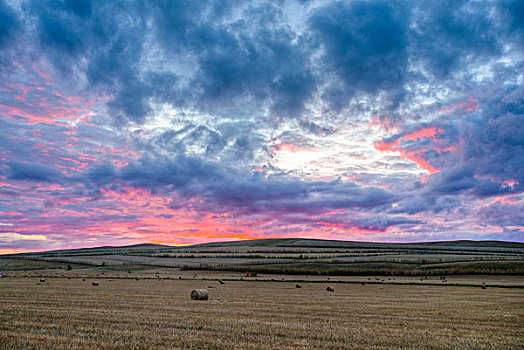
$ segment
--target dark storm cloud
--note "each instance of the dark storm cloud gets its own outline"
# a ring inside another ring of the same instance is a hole
[[[42,50],[51,61],[55,68],[67,77],[84,73],[92,89],[98,89],[115,96],[108,104],[116,114],[121,113],[134,120],[142,121],[149,110],[149,106],[146,100],[152,94],[150,82],[139,76],[140,71],[139,66],[146,34],[146,12],[140,2],[68,1],[54,1],[50,2],[31,2],[27,4],[29,13],[36,18],[38,37]]]
[[[407,225],[416,225],[421,224],[425,221],[415,219],[411,219],[403,217],[379,216],[370,216],[356,221],[354,224],[361,230],[369,230],[374,231],[385,232],[388,228],[392,226]]]
[[[87,181],[92,182],[99,186],[115,188],[121,181],[129,185],[163,193],[170,192],[176,193],[176,198],[190,198],[197,197],[204,200],[199,204],[201,208],[216,212],[233,211],[240,213],[285,213],[289,212],[312,213],[321,213],[327,210],[347,208],[366,208],[386,205],[396,200],[395,196],[382,189],[370,187],[361,187],[351,183],[344,183],[340,181],[324,182],[310,182],[287,178],[262,178],[255,173],[250,179],[246,179],[246,175],[213,163],[203,161],[198,158],[181,157],[174,159],[143,159],[139,162],[118,169],[108,164],[96,167],[88,174]]]
[[[335,78],[341,83],[329,87],[324,96],[335,106],[344,107],[356,92],[375,93],[381,90],[394,92],[398,95],[402,93],[408,63],[407,42],[407,27],[409,18],[406,14],[407,9],[402,2],[392,2],[380,1],[376,2],[355,1],[331,3],[317,10],[310,19],[310,24],[314,37],[323,49],[322,65],[327,69],[327,73],[334,73]]]
[[[455,196],[443,195],[436,195],[425,193],[418,195],[415,192],[399,201],[397,206],[389,210],[389,212],[399,214],[397,213],[409,214],[411,215],[426,212],[431,212],[436,214],[441,213],[450,213],[461,205],[461,200]]]
[[[18,19],[16,15],[12,9],[8,6],[4,0],[0,1],[0,47],[5,44],[10,40],[18,26],[19,26]]]
[[[523,124],[524,108],[524,101],[521,87],[508,87],[503,95],[486,101],[481,111],[464,117],[457,125],[459,134],[456,140],[457,144],[457,152],[442,154],[444,168],[441,173],[433,175],[429,183],[433,190],[437,192],[447,194],[467,191],[479,197],[522,192],[524,180],[524,129],[516,126]]]
[[[225,103],[236,104],[249,102],[260,108],[262,104],[268,103],[273,112],[285,116],[292,116],[303,111],[304,103],[315,89],[315,83],[309,68],[308,58],[311,53],[307,43],[288,27],[282,25],[283,14],[280,8],[270,3],[255,4],[235,9],[242,11],[243,19],[231,22],[224,22],[225,13],[230,12],[230,4],[223,2],[205,4],[201,2],[178,3],[167,2],[158,4],[154,9],[156,30],[160,41],[168,55],[181,51],[194,55],[197,64],[196,75],[189,81],[197,95],[187,96],[196,99],[196,108],[202,108],[220,113]],[[208,13],[206,17],[195,17],[194,13]]]
[[[522,50],[524,49],[524,2],[517,0],[505,0],[497,2],[498,15],[500,16],[500,21],[503,27],[507,32],[507,38],[512,41],[512,43]]]
[[[328,210],[350,208],[368,208],[389,204],[395,200],[395,196],[382,189],[370,187],[361,187],[352,183],[344,183],[340,181],[324,182],[311,182],[293,181],[293,179],[282,180],[241,182],[237,181],[236,183],[226,182],[220,185],[216,183],[211,187],[217,204],[225,203],[231,206],[238,206],[241,211],[247,209],[256,212],[282,212],[321,213]]]
[[[391,227],[398,226],[407,227],[422,224],[425,222],[417,219],[411,219],[404,217],[383,215],[374,215],[372,214],[365,217],[359,217],[353,213],[346,216],[341,215],[337,217],[323,217],[317,221],[312,220],[311,224],[316,224],[329,227],[331,226],[342,227],[348,230],[355,229],[362,231],[385,232]]]
[[[410,156],[424,161],[436,169],[417,190],[418,194],[416,199],[406,200],[396,209],[411,212],[423,211],[427,209],[439,211],[439,196],[446,198],[455,195],[467,194],[478,198],[519,193],[524,191],[524,128],[520,127],[524,119],[524,103],[522,85],[507,84],[483,99],[480,108],[473,109],[468,113],[450,118],[448,115],[441,116],[427,123],[415,124],[377,144],[377,148],[389,151],[393,150],[399,152],[404,157]]]
[[[479,209],[478,214],[479,221],[485,224],[495,225],[500,226],[519,226],[524,227],[524,206],[522,203],[516,204],[504,204],[500,202],[495,202],[497,203]]]
[[[91,89],[109,94],[114,98],[107,103],[117,121],[124,117],[141,122],[151,110],[150,101],[167,102],[176,107],[189,107],[220,115],[250,114],[255,116],[269,107],[273,116],[300,116],[307,102],[320,86],[329,85],[323,90],[325,101],[337,108],[346,106],[356,93],[376,94],[386,92],[391,103],[403,100],[406,84],[419,78],[408,70],[410,60],[421,61],[437,80],[445,79],[467,65],[499,53],[504,40],[521,36],[522,4],[506,1],[496,5],[462,1],[438,2],[412,2],[363,1],[331,2],[311,10],[300,32],[285,23],[288,19],[279,4],[262,2],[242,6],[230,1],[207,2],[203,1],[108,2],[96,1],[24,2],[20,16],[37,27],[26,35],[34,35],[40,49],[65,76],[84,74]],[[511,156],[513,139],[503,137],[519,119],[522,112],[508,112],[513,114],[496,119],[483,117],[461,126],[460,135],[470,135],[464,144],[463,158],[458,164],[440,164],[447,159],[434,151],[427,150],[424,157],[432,163],[443,167],[442,175],[432,183],[436,192],[447,194],[472,189],[477,195],[489,195],[500,191],[490,180],[476,180],[472,176],[502,174],[522,179],[518,157]],[[194,125],[181,142],[175,131],[168,131],[154,139],[156,146],[183,154],[191,142],[202,144],[207,156],[230,152],[231,138],[220,130],[212,130],[205,126]],[[3,2],[0,6],[0,41],[10,37],[20,23],[15,10]],[[252,155],[253,140],[244,134],[233,141],[237,149],[247,149],[247,156]],[[504,164],[486,166],[478,173],[477,160],[484,164],[482,153],[495,154]],[[307,121],[301,121],[302,128],[314,134],[327,135],[331,130]],[[144,67],[143,63],[151,53],[164,60],[164,67]],[[445,125],[444,137],[454,138],[450,130],[456,125]],[[494,18],[506,18],[505,24],[495,23]],[[191,74],[180,77],[180,68]],[[487,143],[494,148],[484,151]],[[514,102],[506,108],[516,108]],[[170,72],[169,66],[178,67]]]
[[[491,197],[502,198],[513,195],[521,195],[524,191],[524,130],[521,126],[524,119],[524,100],[521,86],[510,85],[503,88],[489,98],[484,99],[481,108],[459,118],[440,118],[434,121],[432,125],[441,131],[434,137],[410,141],[410,146],[420,153],[421,157],[438,166],[440,170],[428,176],[425,183],[416,183],[393,208],[387,210],[392,213],[414,214],[428,212],[449,214],[462,212],[462,216],[475,216],[481,222],[493,225],[502,225],[519,226],[521,219],[519,212],[521,206],[514,203],[489,205],[472,214],[470,205],[471,201],[480,200]],[[411,130],[407,131],[391,138],[387,142],[393,143]],[[451,146],[455,149],[451,152],[443,152],[439,149]],[[421,124],[410,131],[419,130],[431,124]]]
[[[321,89],[324,101],[337,110],[349,105],[356,93],[371,94],[386,93],[386,105],[392,118],[396,115],[394,111],[406,96],[406,85],[420,78],[409,70],[410,61],[424,63],[426,69],[438,79],[443,79],[467,65],[500,52],[505,38],[518,37],[522,29],[518,20],[521,10],[517,2],[504,2],[494,10],[491,4],[461,1],[436,2],[432,1],[414,2],[362,1],[332,2],[310,10],[298,29],[288,24],[291,13],[286,13],[280,3],[262,2],[244,4],[228,1],[202,1],[108,2],[95,1],[57,1],[24,3],[23,16],[27,23],[36,22],[36,31],[27,31],[27,35],[34,35],[40,50],[65,77],[84,75],[90,88],[114,97],[108,104],[116,121],[126,117],[142,123],[151,110],[151,101],[168,103],[177,108],[189,108],[217,115],[261,115],[268,109],[273,117],[300,117],[313,95]],[[6,5],[0,5],[0,14],[5,17],[0,32],[0,37],[9,35],[16,21],[14,11]],[[495,25],[491,10],[501,18],[508,18],[505,28]],[[296,3],[297,7],[308,8],[308,4]]]
[[[12,161],[7,163],[8,168],[7,175],[7,179],[24,180],[35,181],[54,182],[60,179],[62,176],[59,171],[51,167],[44,164],[21,162],[16,161]]]
[[[427,64],[428,70],[439,78],[446,78],[450,74],[479,59],[491,56],[500,52],[503,43],[498,40],[499,33],[494,21],[486,7],[492,7],[491,3],[459,0],[447,0],[445,1],[421,1],[415,2],[414,11],[416,17],[415,28],[412,32],[412,44],[411,51],[414,57],[420,59]]]
[[[12,66],[13,59],[16,55],[15,53],[16,47],[14,47],[16,43],[17,37],[22,27],[19,16],[15,12],[4,0],[0,0],[0,72],[1,73]],[[0,82],[0,88],[4,83]]]
[[[179,107],[189,107],[223,114],[225,102],[233,105],[226,109],[234,114],[247,103],[263,108],[269,107],[276,115],[295,116],[303,111],[305,102],[315,90],[315,82],[309,67],[310,50],[306,42],[282,23],[283,14],[278,6],[264,3],[234,8],[242,13],[243,18],[233,21],[226,17],[232,11],[230,2],[160,1],[144,4],[137,2],[70,2],[55,1],[46,3],[32,2],[26,4],[27,12],[37,20],[37,36],[42,50],[58,70],[66,76],[81,73],[85,74],[91,88],[115,96],[108,104],[117,118],[122,115],[141,123],[150,111],[150,101],[166,102]],[[142,67],[143,60],[152,54],[152,50],[159,50],[169,70],[158,71],[158,66]],[[186,82],[180,82],[169,66],[179,70],[196,71]]]

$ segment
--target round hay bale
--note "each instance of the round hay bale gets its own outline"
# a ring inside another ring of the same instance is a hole
[[[329,292],[334,292],[334,288],[330,286],[329,286],[325,289]]]
[[[45,282],[45,279],[40,279],[40,282],[43,282],[41,283]]]
[[[93,283],[92,281],[92,286],[99,286],[99,282],[95,281]]]
[[[209,296],[207,290],[203,289],[194,289],[193,291],[192,289],[190,296],[191,296],[191,300],[208,300]]]
[[[296,288],[302,288],[301,284],[296,284]]]

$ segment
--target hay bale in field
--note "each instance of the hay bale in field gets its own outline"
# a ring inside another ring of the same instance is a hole
[[[223,285],[224,283],[225,285],[225,282],[221,280],[218,280],[219,283]]]
[[[301,284],[296,284],[296,288],[302,288]]]
[[[203,289],[195,289],[193,291],[192,289],[190,296],[192,301],[193,300],[208,300],[209,296],[207,290]]]
[[[45,283],[45,279],[40,279],[39,281],[43,283],[44,281]]]
[[[86,281],[85,277],[84,279],[83,277],[82,281]]]
[[[95,281],[93,283],[92,281],[92,286],[99,286],[99,282]]]
[[[334,292],[334,288],[330,286],[329,286],[325,289],[329,292]]]

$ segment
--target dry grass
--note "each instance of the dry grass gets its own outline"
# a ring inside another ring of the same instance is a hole
[[[45,284],[37,285],[38,278],[11,278],[0,279],[0,349],[7,349],[224,349],[360,349],[364,348],[377,349],[402,348],[407,349],[518,349],[524,342],[524,289],[513,289],[421,286],[340,284],[330,293],[326,291],[326,284],[302,283],[302,288],[298,290],[292,282],[266,283],[250,281],[232,281],[222,285],[215,281],[159,280],[103,280],[98,287],[92,287],[90,280],[48,278]],[[189,295],[193,288],[206,288],[211,285],[209,301],[191,301]]]

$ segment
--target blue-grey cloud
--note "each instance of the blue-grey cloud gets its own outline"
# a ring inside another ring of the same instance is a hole
[[[7,173],[7,179],[22,180],[36,181],[55,182],[62,177],[61,173],[55,169],[44,164],[21,162],[16,161],[12,161],[7,164],[8,168]]]
[[[501,51],[503,43],[498,38],[498,29],[486,8],[492,8],[492,4],[479,2],[449,0],[451,1],[421,1],[416,3],[414,10],[416,14],[415,29],[411,32],[412,48],[413,56],[421,59],[426,63],[428,70],[439,78],[446,78],[452,73],[470,63],[486,57],[492,56]]]
[[[12,9],[2,0],[0,3],[0,46],[5,44],[10,38],[19,25],[16,15]]]
[[[408,63],[407,40],[408,18],[405,13],[407,9],[401,1],[396,3],[381,1],[374,2],[358,1],[351,2],[337,2],[331,3],[315,11],[310,20],[310,26],[314,37],[323,50],[322,64],[326,69],[325,74],[334,73],[334,85],[328,87],[325,96],[332,105],[344,107],[356,92],[375,93],[382,91],[392,92],[396,95],[402,94]]]
[[[241,214],[288,213],[290,212],[320,214],[328,210],[350,208],[372,208],[390,204],[397,199],[394,195],[380,188],[362,187],[352,183],[344,183],[340,181],[324,182],[313,182],[285,177],[260,178],[256,174],[247,179],[245,174],[198,158],[186,157],[180,157],[173,159],[142,159],[138,162],[121,168],[116,168],[108,164],[97,166],[88,174],[87,180],[100,186],[118,189],[118,183],[123,182],[131,186],[144,188],[153,192],[174,193],[176,198],[189,199],[196,197],[203,200],[199,203],[199,210],[209,210],[213,212],[232,211]]]

